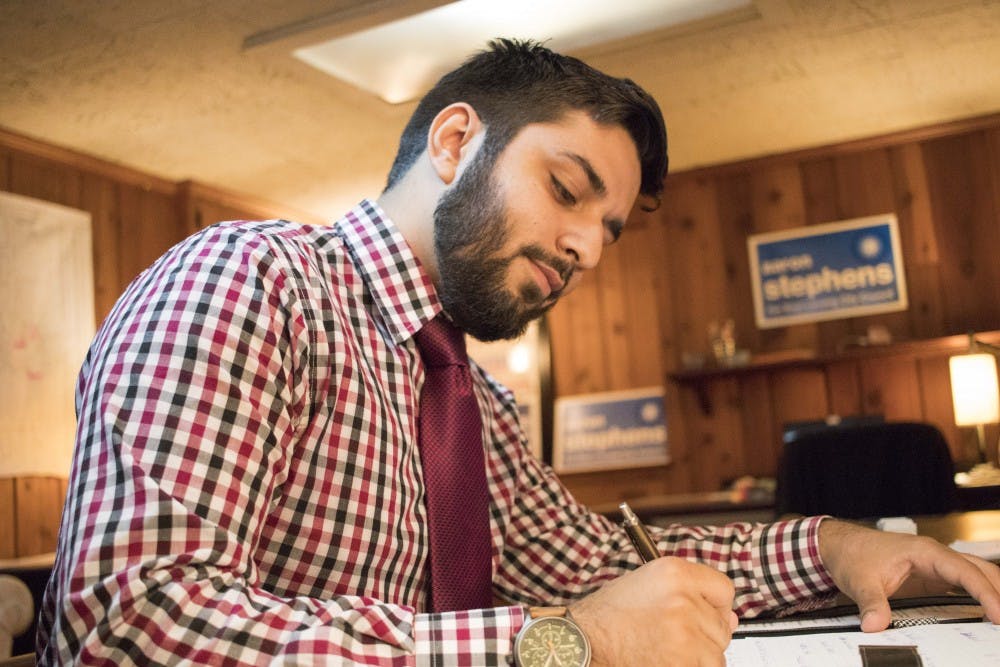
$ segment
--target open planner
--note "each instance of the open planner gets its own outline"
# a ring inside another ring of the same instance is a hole
[[[840,607],[778,619],[743,621],[726,652],[727,666],[732,667],[923,667],[995,667],[1000,665],[1000,627],[984,620],[982,609],[971,597],[949,595],[906,600],[892,600],[893,620],[890,629],[880,633],[862,633],[856,607]]]

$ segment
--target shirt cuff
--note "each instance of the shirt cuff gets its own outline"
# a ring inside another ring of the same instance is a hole
[[[766,526],[761,535],[756,553],[760,561],[759,565],[770,593],[780,605],[794,605],[799,609],[803,604],[826,604],[828,595],[836,591],[835,585],[821,560],[819,546],[819,526],[827,517],[819,516],[787,521],[780,521]]]
[[[417,614],[414,619],[414,629],[416,648],[416,667],[444,667],[464,665],[508,665],[508,659],[512,652],[514,636],[524,623],[525,611],[522,607],[513,606],[435,614]]]

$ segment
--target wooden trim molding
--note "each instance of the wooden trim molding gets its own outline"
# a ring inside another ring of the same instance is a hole
[[[980,130],[994,128],[1000,126],[1000,112],[987,115],[958,119],[927,126],[921,126],[875,136],[805,148],[799,150],[758,156],[730,162],[701,166],[668,174],[667,180],[682,175],[692,177],[701,177],[735,173],[756,171],[778,164],[827,158],[881,148],[889,148],[903,144],[920,142]]]
[[[23,152],[39,158],[48,159],[73,168],[88,172],[130,185],[139,187],[144,190],[172,196],[177,192],[177,185],[173,182],[123,165],[98,158],[94,156],[32,138],[0,127],[0,147]]]
[[[263,217],[291,219],[298,222],[308,222],[316,224],[323,224],[323,220],[314,214],[292,207],[284,205],[262,198],[191,180],[185,180],[178,183],[179,194],[184,210],[189,211],[194,207],[196,202],[203,200],[208,200],[215,204],[238,210],[245,210],[252,211]]]

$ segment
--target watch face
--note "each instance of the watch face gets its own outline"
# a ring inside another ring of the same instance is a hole
[[[582,631],[572,622],[562,617],[543,617],[530,620],[518,635],[514,647],[518,667],[584,667],[589,664],[590,650],[589,645]]]

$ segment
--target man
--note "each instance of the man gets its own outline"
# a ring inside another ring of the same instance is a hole
[[[499,603],[442,611],[437,585],[467,573],[436,571],[430,477],[420,461],[429,454],[418,441],[432,368],[414,339],[443,319],[484,340],[514,336],[571,289],[617,237],[637,197],[657,198],[666,170],[665,132],[658,107],[641,89],[533,44],[499,41],[444,78],[421,102],[405,131],[385,190],[377,202],[365,200],[331,227],[302,227],[281,221],[218,224],[175,246],[127,289],[93,342],[78,383],[79,430],[56,563],[43,606],[38,652],[42,663],[488,665],[556,664],[555,638],[530,646],[527,606],[570,607],[564,631],[589,640],[593,665],[720,665],[738,617],[816,606],[841,591],[858,601],[868,632],[888,625],[887,596],[907,587],[963,585],[1000,623],[1000,574],[995,567],[920,538],[885,534],[818,517],[770,525],[652,530],[663,557],[643,565],[621,529],[574,502],[549,469],[532,459],[521,439],[512,398],[475,366],[471,368],[482,433],[482,464],[449,477],[486,475],[487,585]],[[573,664],[587,664],[581,645],[568,648]]]

